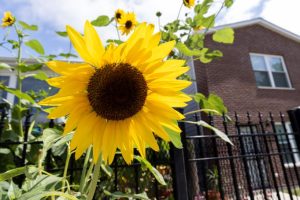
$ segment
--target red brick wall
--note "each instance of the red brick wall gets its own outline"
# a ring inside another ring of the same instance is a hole
[[[220,60],[216,60],[208,64],[203,64],[198,61],[195,64],[195,69],[199,91],[205,93],[215,93],[222,97],[230,112],[236,111],[243,113],[250,111],[254,113],[258,111],[265,113],[271,111],[275,112],[287,110],[300,105],[300,44],[279,34],[274,32],[259,25],[253,25],[251,26],[235,29],[235,40],[233,45],[226,45],[213,42],[208,35],[206,41],[206,46],[212,49],[218,49],[222,51],[224,55]],[[283,56],[293,88],[292,90],[272,89],[261,89],[257,88],[254,75],[252,68],[249,53],[257,53]]]

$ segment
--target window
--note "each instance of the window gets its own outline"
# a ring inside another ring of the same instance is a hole
[[[283,58],[280,56],[267,55],[259,54],[253,54],[251,53],[250,55],[252,67],[254,72],[255,77],[257,86],[259,87],[280,88],[291,88],[291,86],[287,72],[284,62]]]
[[[284,128],[280,122],[276,123],[275,122],[276,133],[279,135],[277,136],[281,151],[287,153],[283,155],[283,159],[285,166],[293,166],[293,160],[292,155],[297,165],[300,164],[300,157],[296,143],[294,135],[290,133],[293,133],[290,122],[287,122],[285,125],[288,134],[285,133]],[[291,148],[293,153],[291,155],[290,150],[290,146]]]

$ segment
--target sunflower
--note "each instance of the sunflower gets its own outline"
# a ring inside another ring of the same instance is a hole
[[[136,17],[134,13],[132,12],[127,12],[129,13],[124,14],[120,20],[119,23],[120,24],[119,28],[121,31],[123,36],[125,34],[127,35],[134,29],[137,24]]]
[[[73,45],[84,61],[83,63],[70,63],[59,61],[51,61],[47,63],[48,67],[62,76],[47,79],[50,85],[60,88],[58,93],[41,101],[40,105],[57,106],[50,113],[48,117],[53,119],[58,117],[67,116],[64,132],[67,133],[75,129],[74,135],[71,142],[71,150],[76,149],[75,157],[79,158],[89,146],[93,145],[94,162],[96,162],[99,154],[102,153],[103,160],[108,163],[112,162],[117,149],[119,149],[126,162],[130,163],[134,157],[133,149],[137,148],[143,158],[145,155],[145,149],[150,146],[155,152],[159,150],[154,134],[166,141],[170,141],[170,137],[165,129],[170,129],[178,133],[182,132],[175,121],[185,117],[173,108],[186,106],[186,102],[190,101],[190,97],[180,91],[189,86],[192,82],[175,79],[190,69],[184,66],[185,60],[164,60],[168,55],[175,45],[174,41],[169,42],[159,45],[160,33],[153,34],[154,26],[142,22],[127,41],[118,46],[111,44],[105,49],[93,26],[89,22],[85,23],[84,36],[67,25],[67,32]]]
[[[195,4],[195,0],[183,0],[184,5],[189,8],[193,7]]]
[[[124,16],[125,12],[123,10],[119,9],[118,8],[115,12],[115,20],[118,22],[120,22],[120,19]]]
[[[4,11],[4,17],[2,19],[2,27],[6,27],[11,26],[15,23],[15,18],[10,11],[6,11],[5,13]]]

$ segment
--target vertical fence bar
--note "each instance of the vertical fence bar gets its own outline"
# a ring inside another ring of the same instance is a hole
[[[249,172],[249,168],[246,157],[245,156],[246,154],[245,147],[243,139],[243,135],[241,134],[239,118],[236,112],[235,113],[235,126],[236,126],[240,145],[241,145],[241,151],[243,158],[242,158],[245,170],[247,183],[249,195],[251,200],[254,200],[253,188],[252,187],[251,178]]]
[[[208,183],[206,175],[207,171],[206,162],[208,161],[198,161],[200,164],[200,170],[198,170],[198,174],[199,178],[202,177],[204,185],[203,184],[203,188],[205,192],[205,198],[208,199]],[[199,140],[200,158],[205,158],[205,148],[204,143],[202,138],[199,139]],[[202,135],[203,133],[198,125],[196,128],[198,135]],[[197,114],[195,114],[195,121],[198,121],[199,119]]]
[[[297,168],[295,159],[294,154],[294,153],[291,143],[290,144],[289,134],[293,134],[292,133],[288,133],[285,122],[284,117],[284,116],[280,111],[280,114],[281,124],[284,130],[284,135],[287,141],[288,145],[288,150],[289,150],[293,165],[293,168],[295,172],[296,178],[299,186],[300,182],[299,175]]]
[[[138,179],[139,171],[139,167],[138,163],[135,163],[134,166],[134,172],[135,186],[135,192],[138,193],[139,193],[139,177]]]
[[[268,200],[266,190],[264,177],[263,168],[261,161],[263,161],[263,158],[261,158],[256,154],[259,154],[259,149],[257,140],[258,141],[259,141],[257,137],[257,136],[253,135],[255,134],[252,126],[253,126],[249,112],[247,112],[248,125],[250,129],[251,137],[252,140],[254,145],[254,150],[256,155],[255,156],[257,162],[259,173],[260,178],[262,186],[264,197],[265,200]]]
[[[70,161],[69,171],[70,175],[70,183],[72,184],[74,180],[74,167],[75,159],[75,155],[74,152],[71,156]]]
[[[24,128],[24,132],[23,147],[22,151],[21,164],[23,166],[25,166],[26,160],[26,155],[27,149],[28,143],[27,145],[28,139],[28,133],[31,121],[30,123],[30,121],[31,115],[29,110],[28,109],[25,119]]]
[[[186,137],[185,128],[184,124],[180,121],[179,126],[182,131],[181,136],[181,140],[183,145],[183,149],[179,149],[175,148],[171,143],[171,150],[172,166],[173,172],[172,170],[173,182],[173,187],[175,188],[174,192],[174,196],[176,200],[190,199],[189,198],[188,192],[187,173],[186,168],[188,163],[187,158],[188,155],[186,153],[187,149],[186,142]]]
[[[233,158],[230,158],[229,162],[230,162],[231,171],[233,176],[232,178],[233,178],[234,189],[237,200],[239,200],[241,199],[240,192],[238,185],[237,175],[235,166]],[[223,125],[225,133],[228,137],[229,134],[228,129],[226,115],[225,117],[224,112],[222,117],[223,119]],[[233,155],[232,146],[228,143],[226,143],[228,151],[229,157],[232,157]]]
[[[263,134],[263,138],[267,153],[268,153],[268,159],[270,167],[273,180],[276,192],[277,198],[281,200],[279,190],[277,182],[275,175],[275,172],[273,164],[271,155],[269,154],[271,153],[268,143],[265,129],[264,124],[262,118],[262,114],[259,112],[258,114],[259,122],[262,134]]]
[[[287,187],[290,199],[293,200],[293,197],[289,182],[286,170],[284,165],[284,161],[283,156],[284,151],[282,151],[282,150],[279,143],[278,137],[275,134],[275,140],[277,148],[278,148],[280,161],[283,172],[284,177]],[[272,127],[274,133],[277,134],[277,130],[276,129],[274,120],[273,115],[272,113],[269,113],[270,118]]]
[[[6,112],[5,108],[2,108],[1,112],[0,125],[0,142],[1,140],[2,134],[5,123],[5,119],[7,115]]]
[[[225,198],[224,189],[223,191],[222,175],[221,169],[219,161],[220,160],[216,160],[217,164],[216,167],[217,165],[218,176],[218,180],[219,184],[218,185],[221,196],[221,199],[224,200]],[[218,151],[216,139],[214,136],[213,140],[213,144],[215,148],[212,148],[215,150],[213,150],[216,157],[218,157]],[[214,126],[214,121],[212,115],[209,114],[209,124],[212,126]]]

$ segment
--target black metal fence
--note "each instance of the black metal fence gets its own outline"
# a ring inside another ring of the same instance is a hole
[[[173,146],[165,142],[158,140],[160,148],[160,152],[158,153],[148,149],[147,152],[147,158],[160,172],[163,176],[168,186],[161,186],[148,170],[142,170],[142,166],[139,162],[135,161],[130,165],[127,165],[120,155],[116,155],[115,159],[111,166],[112,170],[112,177],[108,177],[104,175],[100,178],[102,182],[106,182],[106,189],[112,192],[119,191],[129,193],[140,193],[147,192],[147,195],[152,199],[173,199],[173,178],[172,174],[173,168],[173,154],[171,153],[174,148]],[[8,116],[9,111],[6,109],[0,109],[0,150],[9,150],[9,154],[5,151],[0,151],[0,173],[2,173],[10,168],[25,166],[27,164],[37,164],[38,155],[43,146],[43,142],[41,139],[43,128],[52,128],[55,126],[64,126],[61,124],[55,124],[53,120],[51,120],[43,125],[39,124],[38,129],[40,133],[35,136],[28,134],[32,119],[32,115],[28,112],[24,118],[23,124],[24,126],[24,137],[7,137],[7,135],[12,133],[6,133]],[[50,149],[47,154],[44,164],[45,169],[49,172],[63,175],[64,165],[66,155],[66,149],[61,149],[64,151],[58,154],[56,149]],[[74,155],[72,155],[68,170],[68,178],[70,183],[79,183],[84,159],[75,160]],[[14,181],[20,185],[25,177],[20,177],[14,180]],[[103,190],[98,192],[103,194]]]
[[[269,113],[264,116],[260,113],[253,114],[247,113],[243,115],[234,114],[231,120],[225,116],[221,117],[202,116],[202,118],[221,130],[230,138],[234,145],[227,144],[213,133],[213,132],[196,127],[196,131],[192,132],[184,131],[183,133],[185,164],[186,177],[182,176],[181,178],[187,180],[187,191],[183,190],[181,191],[187,195],[181,199],[230,200],[228,199],[247,200],[262,199],[266,200],[275,199],[300,199],[300,153],[298,148],[300,135],[299,130],[300,115],[296,116],[294,111],[290,111],[290,119],[281,113],[275,114]],[[199,120],[200,116],[194,115],[195,120]]]

